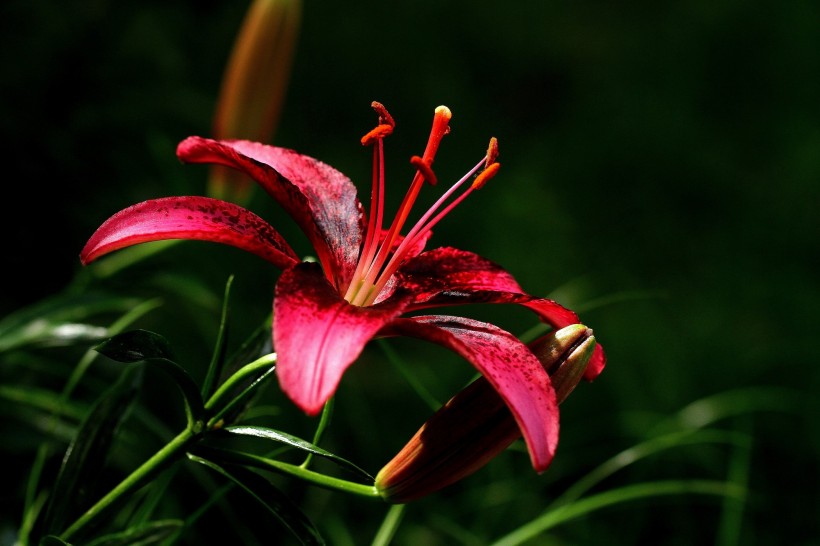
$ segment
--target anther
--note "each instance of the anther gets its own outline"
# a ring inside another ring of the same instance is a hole
[[[393,125],[385,124],[380,124],[365,135],[361,139],[361,143],[365,146],[370,145],[386,137],[392,133],[393,129]]]
[[[497,139],[495,137],[491,137],[489,144],[485,161],[485,169],[489,168],[496,160],[499,154]]]
[[[437,184],[437,179],[433,171],[429,162],[422,158],[418,156],[411,156],[410,162],[419,172],[427,182],[434,186]]]
[[[472,184],[472,188],[477,190],[483,187],[485,183],[495,176],[500,168],[500,163],[496,162],[490,165],[481,172],[475,179]]]
[[[396,126],[394,120],[385,107],[380,103],[376,101],[371,102],[371,107],[376,111],[379,116],[379,124],[389,125],[392,129]]]

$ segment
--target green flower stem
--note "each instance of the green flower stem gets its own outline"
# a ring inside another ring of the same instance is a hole
[[[215,417],[207,426],[200,421],[191,421],[189,426],[128,476],[65,530],[60,538],[67,540],[114,505],[118,499],[136,490],[181,456],[193,442],[198,439],[204,430],[211,428],[213,422],[218,421],[219,417],[234,406],[237,398],[241,399],[248,392],[261,382],[261,377],[238,396],[225,400],[240,383],[261,370],[270,369],[276,362],[276,354],[272,352],[241,368],[229,378],[205,404],[207,410],[220,408]]]
[[[334,399],[330,398],[324,405],[320,420],[313,438],[312,443],[318,446],[321,440],[323,434],[326,428],[330,424],[331,416],[333,411]],[[299,467],[307,469],[313,457],[313,453],[308,453],[307,457]]]
[[[324,488],[376,499],[381,498],[375,486],[357,483],[323,474],[295,465],[251,454],[214,448],[209,448],[207,452],[218,454],[218,460],[262,469],[290,475],[313,484]],[[207,458],[207,453],[203,451]]]
[[[114,505],[118,499],[135,491],[182,455],[191,443],[198,439],[203,425],[199,422],[198,426],[188,428],[173,439],[121,482],[89,509],[60,535],[63,540],[67,540],[84,527]]]
[[[221,385],[205,404],[205,409],[210,411],[220,406],[225,398],[229,396],[231,392],[241,382],[261,370],[272,367],[276,364],[277,358],[276,353],[270,353],[244,366],[238,370]]]
[[[209,430],[220,427],[222,418],[235,407],[244,401],[247,397],[251,395],[255,389],[265,382],[265,380],[273,374],[275,368],[271,367],[266,371],[232,399],[215,413],[208,421],[206,427]]]
[[[391,506],[382,523],[373,541],[371,546],[389,546],[403,518],[406,504],[397,504]]]

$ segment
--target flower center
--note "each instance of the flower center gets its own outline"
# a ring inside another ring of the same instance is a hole
[[[497,173],[500,166],[496,161],[498,150],[496,138],[492,138],[485,156],[468,172],[456,182],[426,211],[400,241],[400,233],[418,196],[425,181],[436,186],[437,180],[432,165],[442,139],[450,130],[449,124],[452,114],[447,106],[439,106],[435,111],[431,132],[423,156],[411,156],[410,163],[416,168],[416,172],[393,220],[383,237],[385,175],[384,158],[384,138],[391,134],[395,126],[395,122],[384,106],[374,101],[372,106],[379,116],[379,124],[361,139],[362,145],[373,145],[373,168],[371,205],[365,240],[362,246],[356,270],[344,296],[347,301],[354,305],[365,306],[373,304],[392,276],[409,255],[416,255],[414,251],[429,236],[430,230],[469,195],[473,191],[480,188]],[[454,196],[472,177],[472,182],[458,196]]]

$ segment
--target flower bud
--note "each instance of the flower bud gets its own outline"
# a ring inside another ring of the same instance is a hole
[[[392,503],[404,503],[430,494],[471,474],[483,466],[521,436],[517,423],[506,405],[487,380],[481,377],[469,385],[446,403],[424,424],[404,447],[376,476],[375,484],[383,499]],[[550,333],[530,344],[530,348],[549,374],[559,403],[564,400],[579,382],[590,359],[596,343],[591,330],[584,325],[576,324]]]
[[[225,71],[213,121],[213,137],[217,139],[245,139],[269,143],[277,124],[286,92],[299,26],[301,7],[301,0],[253,0],[234,43],[234,47]],[[248,197],[253,184],[247,176],[222,166],[214,166],[211,171],[208,184],[208,192],[210,196],[242,204]]]

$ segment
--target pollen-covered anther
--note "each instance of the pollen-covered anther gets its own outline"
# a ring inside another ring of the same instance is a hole
[[[365,146],[370,145],[390,135],[393,131],[393,125],[385,124],[380,124],[362,137],[360,142]]]
[[[418,156],[411,156],[410,162],[419,172],[423,176],[426,181],[432,185],[437,185],[437,178],[431,167],[431,162],[424,159]]]
[[[486,182],[495,176],[500,168],[500,163],[496,162],[490,165],[481,172],[475,179],[472,184],[472,188],[477,190],[482,188]]]
[[[371,103],[371,107],[375,110],[379,117],[379,124],[389,125],[394,128],[395,126],[395,122],[393,118],[389,113],[385,107],[380,102],[374,101]]]
[[[498,144],[496,137],[491,137],[487,151],[485,162],[485,169],[489,168],[492,164],[496,162],[498,155],[499,155]]]

